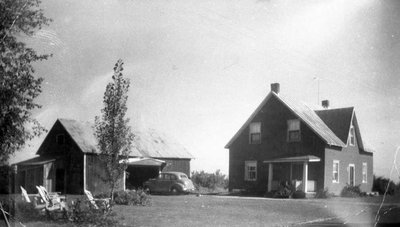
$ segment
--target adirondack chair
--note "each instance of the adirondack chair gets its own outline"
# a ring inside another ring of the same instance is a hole
[[[49,193],[41,186],[36,186],[37,189],[40,197],[43,200],[45,205],[44,208],[48,216],[51,217],[53,213],[54,214],[62,214],[62,217],[67,218],[67,207],[65,202],[61,200],[59,196],[56,196],[50,197]]]
[[[56,192],[51,192],[49,193],[46,189],[46,188],[40,185],[41,186],[38,186],[52,201],[58,202],[58,203],[66,200],[65,196],[62,196],[60,195]]]
[[[21,186],[20,185],[21,193],[23,200],[24,200],[29,203],[31,203],[31,201],[28,195],[26,190]]]
[[[90,206],[95,209],[101,209],[105,212],[109,211],[111,207],[110,204],[110,198],[104,198],[100,199],[94,198],[91,192],[87,190],[84,190],[84,192],[88,200]]]
[[[33,204],[35,209],[42,210],[44,210],[46,206],[43,200],[40,199],[39,195],[34,195],[33,198],[33,202],[30,198],[26,190],[21,186],[20,187],[21,191],[22,199],[28,203],[32,203]]]

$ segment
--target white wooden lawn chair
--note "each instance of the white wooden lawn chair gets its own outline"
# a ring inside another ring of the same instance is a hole
[[[39,202],[39,198],[41,200],[39,195],[35,194],[33,198],[33,203],[31,200],[26,190],[21,186],[20,187],[21,191],[22,199],[28,203],[32,203],[33,204],[35,209],[39,210],[43,210],[44,211],[46,206],[43,200],[41,201],[43,202]]]
[[[24,200],[29,203],[31,203],[31,201],[28,195],[26,190],[21,186],[20,185],[21,193],[23,200]]]
[[[45,203],[45,207],[44,208],[49,217],[53,213],[62,213],[63,217],[67,218],[67,207],[65,202],[60,200],[60,197],[56,196],[55,196],[52,198],[51,198],[46,190],[41,186],[36,186],[37,189],[40,197],[44,202]]]
[[[90,206],[94,208],[95,209],[103,209],[104,213],[105,212],[109,211],[111,207],[110,204],[110,198],[102,198],[100,199],[94,198],[91,192],[87,190],[84,190],[86,196],[89,202]]]

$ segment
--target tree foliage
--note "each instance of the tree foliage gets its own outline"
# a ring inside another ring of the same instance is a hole
[[[127,161],[131,148],[134,136],[129,125],[128,124],[130,119],[125,117],[127,109],[126,104],[128,96],[127,95],[130,83],[129,79],[123,77],[123,60],[118,60],[114,68],[114,74],[112,77],[112,81],[107,85],[103,100],[104,108],[101,110],[102,116],[95,116],[95,132],[98,142],[98,146],[101,152],[100,159],[104,165],[105,175],[104,179],[110,188],[110,195],[112,199],[118,182],[122,177],[127,166]]]
[[[25,43],[18,40],[24,36],[31,36],[44,25],[48,25],[51,20],[45,17],[42,10],[39,7],[41,2],[38,0],[0,0],[0,93],[0,162],[7,162],[12,154],[25,145],[25,142],[45,131],[43,127],[32,117],[31,111],[41,106],[33,101],[41,92],[41,85],[43,78],[34,78],[34,69],[32,63],[47,59],[50,55],[38,55],[34,49],[27,47]]]
[[[214,173],[208,173],[202,170],[203,171],[192,171],[191,176],[191,178],[194,184],[198,186],[210,189],[222,188],[225,189],[228,187],[228,179],[226,175],[222,174],[220,170],[216,170],[216,172]]]

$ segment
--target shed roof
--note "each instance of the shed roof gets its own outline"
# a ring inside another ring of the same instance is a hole
[[[30,159],[19,162],[14,164],[14,165],[29,166],[38,165],[42,165],[51,162],[55,161],[57,157],[55,156],[38,156]]]
[[[149,129],[147,130],[135,131],[133,132],[135,136],[133,143],[133,148],[130,153],[131,156],[136,157],[168,158],[175,158],[190,159],[195,158],[183,146],[164,134],[160,133],[153,129]],[[100,152],[97,147],[97,141],[94,133],[94,129],[92,124],[88,122],[82,122],[71,119],[57,119],[59,121],[81,150],[85,153],[98,153]]]
[[[256,115],[267,102],[273,97],[275,98],[285,105],[291,111],[303,122],[312,130],[323,140],[328,144],[335,146],[344,147],[345,145],[338,137],[321,119],[312,109],[303,103],[296,102],[289,98],[271,91],[267,96],[252,114],[249,118],[245,123],[228,143],[224,148],[229,148],[229,147],[249,124]]]
[[[282,158],[278,158],[269,160],[265,160],[264,163],[286,163],[303,162],[319,162],[320,160],[320,158],[316,156],[310,155],[307,155],[303,156],[295,156]]]

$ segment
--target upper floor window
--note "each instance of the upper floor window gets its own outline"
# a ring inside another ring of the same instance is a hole
[[[261,142],[261,122],[254,122],[250,124],[249,133],[249,143],[252,144],[260,144]]]
[[[349,145],[354,146],[355,146],[355,132],[354,127],[355,126],[351,125],[349,135]]]
[[[301,140],[300,124],[300,120],[298,119],[292,119],[287,121],[288,128],[287,137],[288,142],[297,142]]]
[[[257,161],[245,161],[245,180],[248,181],[256,181],[257,177]]]
[[[333,162],[332,181],[334,183],[339,183],[339,162],[338,160],[334,160]]]
[[[367,163],[363,163],[362,166],[362,183],[367,183]]]
[[[58,134],[56,137],[56,141],[58,145],[62,145],[65,144],[65,138],[64,134]]]

